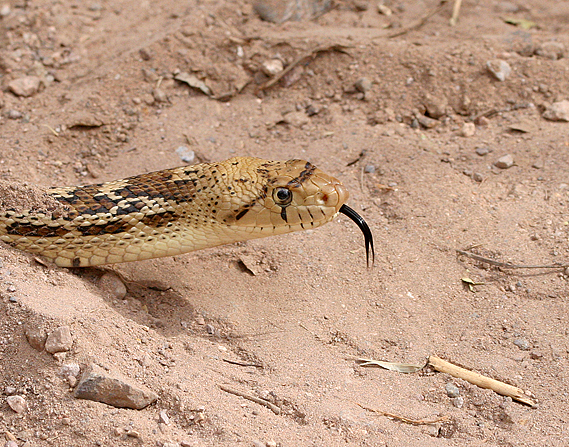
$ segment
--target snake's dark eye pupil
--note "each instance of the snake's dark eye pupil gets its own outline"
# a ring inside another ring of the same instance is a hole
[[[291,191],[285,188],[278,188],[276,192],[276,197],[280,203],[288,203],[292,199],[292,195]]]

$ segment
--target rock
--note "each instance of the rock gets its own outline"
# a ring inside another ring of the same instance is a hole
[[[10,440],[4,444],[4,447],[18,447],[18,443],[16,441]]]
[[[468,122],[470,123],[464,123],[460,131],[460,135],[464,137],[472,137],[475,133],[476,127],[474,123]]]
[[[17,389],[13,386],[6,386],[4,390],[4,393],[7,395],[12,395],[16,393]]]
[[[514,161],[512,155],[508,154],[498,159],[494,164],[497,168],[503,169],[507,169],[513,166],[514,165]]]
[[[170,423],[170,419],[165,409],[161,409],[159,413],[159,422],[165,424],[165,425],[169,425]]]
[[[359,79],[354,83],[354,87],[360,92],[365,94],[364,95],[369,91],[371,90],[373,84],[371,80],[365,77],[363,77]]]
[[[58,373],[62,377],[67,380],[67,381],[71,387],[75,387],[80,373],[80,366],[76,363],[68,363],[63,365],[62,365]]]
[[[452,397],[451,401],[453,405],[457,408],[462,408],[464,405],[464,398],[460,396],[457,397],[453,398]]]
[[[332,8],[333,4],[332,0],[306,0],[302,1],[288,0],[261,0],[254,3],[253,7],[255,12],[259,15],[261,19],[267,21],[275,23],[282,23],[290,20],[295,21],[310,20],[320,16],[328,11]]]
[[[291,112],[284,115],[283,120],[286,123],[291,125],[295,127],[301,127],[308,123],[309,119],[304,111],[299,111],[297,112]]]
[[[532,35],[530,32],[523,30],[517,30],[510,33],[505,37],[505,41],[508,51],[512,51],[517,53],[524,57],[529,57],[533,55],[534,51],[534,44],[532,39]]]
[[[127,293],[127,289],[125,285],[121,279],[116,274],[111,272],[107,272],[99,279],[98,284],[101,289],[110,294],[113,298],[118,299],[124,299]]]
[[[517,346],[520,350],[526,351],[530,350],[531,346],[531,345],[526,339],[522,338],[518,338],[513,340],[513,344]]]
[[[15,120],[23,117],[23,113],[19,111],[12,109],[8,109],[10,110],[6,110],[5,113],[6,118]]]
[[[460,390],[454,383],[450,382],[446,384],[445,389],[448,397],[453,398],[457,398],[460,394]]]
[[[507,77],[511,74],[511,68],[509,64],[505,61],[498,59],[494,59],[496,60],[491,60],[487,61],[486,66],[488,70],[498,81],[503,82],[505,81]]]
[[[381,3],[380,2],[377,6],[378,8],[378,12],[386,16],[391,16],[392,14],[392,10],[388,7],[385,5]]]
[[[484,180],[484,175],[478,172],[474,172],[472,175],[472,179],[477,182],[480,183]]]
[[[177,154],[184,163],[192,164],[194,162],[195,158],[195,152],[187,147],[185,146],[179,146],[176,150]]]
[[[365,173],[375,173],[376,169],[375,165],[369,164],[367,165],[365,165],[364,170]]]
[[[423,103],[426,108],[427,113],[430,118],[438,119],[446,115],[446,111],[448,104],[446,97],[438,96],[434,96],[428,93],[424,96]]]
[[[152,95],[155,101],[159,103],[167,102],[168,100],[166,93],[161,89],[157,88],[152,90]]]
[[[477,147],[475,150],[477,155],[482,156],[483,156],[487,155],[490,151],[490,149],[488,147],[484,146],[480,147]]]
[[[73,342],[72,336],[70,330],[69,326],[61,326],[48,335],[45,344],[45,350],[52,354],[69,351],[71,349]]]
[[[565,54],[565,47],[562,43],[554,41],[549,41],[541,44],[536,48],[535,53],[536,55],[547,58],[553,60],[557,60],[563,58]]]
[[[560,121],[569,122],[569,100],[564,100],[562,101],[554,103],[544,111],[543,116],[546,119],[553,121]]]
[[[35,349],[39,351],[43,351],[45,346],[47,336],[46,332],[43,328],[35,326],[36,325],[26,327],[25,332],[26,337],[29,344]]]
[[[273,59],[264,61],[261,65],[261,69],[264,74],[270,77],[272,77],[278,74],[284,70],[283,62],[279,59]]]
[[[424,127],[427,128],[433,128],[439,125],[441,123],[437,120],[426,116],[425,115],[417,114],[416,119],[416,121]]]
[[[6,400],[11,409],[15,412],[19,414],[20,414],[26,411],[27,407],[26,401],[23,397],[18,395],[13,395],[15,396],[7,396]]]
[[[18,96],[27,97],[31,96],[38,92],[40,85],[41,79],[37,76],[24,76],[24,77],[13,80],[8,85],[9,90],[13,93]]]
[[[105,403],[116,407],[123,408],[142,409],[153,403],[158,399],[158,395],[145,387],[140,385],[134,385],[128,380],[113,376],[94,364],[90,364],[83,373],[77,386],[74,393],[76,398],[85,399]]]

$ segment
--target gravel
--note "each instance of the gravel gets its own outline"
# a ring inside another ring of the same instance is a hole
[[[460,395],[460,391],[459,389],[454,383],[450,382],[445,385],[445,389],[448,397],[452,398],[456,398]]]
[[[507,155],[500,157],[494,164],[497,168],[502,169],[507,169],[513,166],[514,164],[514,160],[511,154],[507,154]]]
[[[493,59],[495,60],[490,60],[486,62],[486,66],[489,72],[500,82],[504,82],[511,73],[511,67],[506,61],[498,59]]]

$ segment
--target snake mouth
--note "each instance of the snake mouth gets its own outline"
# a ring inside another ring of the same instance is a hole
[[[368,268],[370,265],[370,252],[371,254],[372,265],[374,264],[375,256],[373,240],[373,236],[371,230],[365,220],[351,208],[344,204],[343,204],[339,210],[339,212],[345,215],[355,222],[362,232],[364,236],[365,241],[366,255],[366,261]]]

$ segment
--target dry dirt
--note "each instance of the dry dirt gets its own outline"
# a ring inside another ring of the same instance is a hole
[[[69,270],[41,264],[31,256],[6,247],[0,249],[0,431],[19,446],[159,445],[164,446],[563,446],[569,444],[569,326],[568,277],[563,269],[505,269],[457,255],[456,250],[471,247],[486,258],[526,265],[569,264],[569,123],[546,121],[541,114],[553,102],[569,99],[568,58],[556,60],[534,54],[547,41],[569,45],[569,1],[464,1],[457,26],[449,27],[450,3],[418,29],[393,38],[387,36],[410,26],[438,4],[435,0],[386,2],[394,14],[380,15],[375,1],[343,2],[313,22],[263,23],[246,1],[133,1],[14,0],[0,4],[0,81],[2,85],[0,131],[0,178],[9,182],[45,186],[95,183],[183,164],[175,149],[185,145],[205,160],[221,160],[239,154],[274,159],[305,158],[344,181],[351,193],[349,204],[365,217],[375,235],[376,263],[367,270],[362,237],[357,227],[344,216],[316,231],[271,238],[174,257],[115,266],[129,286],[125,300],[114,299],[99,285],[100,269]],[[158,402],[139,412],[74,398],[68,382],[58,375],[62,362],[84,365],[92,362],[150,388],[160,396]],[[441,373],[404,374],[356,365],[355,357],[420,364],[431,353],[531,392],[539,404],[533,409]],[[56,357],[30,347],[24,330],[43,328],[47,333],[64,324],[72,328],[73,349]],[[331,48],[301,63],[276,85],[263,91],[262,63],[277,58],[287,66],[313,48]],[[20,98],[9,91],[9,83],[26,75],[40,77],[39,91]],[[281,414],[221,390],[219,384],[265,398],[281,407]],[[501,58],[511,66],[511,74],[501,83],[486,70],[486,61]],[[447,419],[433,425],[413,425],[372,413],[359,405],[419,420]],[[173,78],[184,71],[204,81],[218,100]],[[7,394],[24,396],[29,409],[18,415],[6,403]],[[538,26],[526,31],[504,21],[508,18],[532,20]],[[494,162],[509,153],[515,162],[509,169],[496,169]],[[463,401],[448,397],[445,385],[456,383]],[[353,85],[364,77],[372,83],[365,95]],[[464,136],[464,123],[476,123],[473,136]],[[168,425],[158,421],[162,409],[169,417]],[[425,113],[437,116],[437,122],[424,120]],[[461,278],[484,284],[468,287]]]

